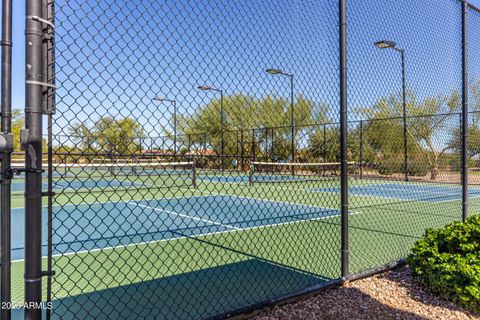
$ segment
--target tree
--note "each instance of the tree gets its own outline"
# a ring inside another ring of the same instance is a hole
[[[124,154],[133,154],[141,151],[141,146],[140,139],[145,138],[145,135],[141,126],[136,120],[127,117],[119,119],[115,119],[111,117],[101,117],[94,125],[94,138],[101,152],[109,154],[110,153],[123,155]]]
[[[472,79],[470,81],[469,94],[470,92],[469,101],[469,113],[468,115],[469,119],[468,134],[467,151],[469,157],[473,157],[480,154],[480,79]],[[461,137],[461,127],[457,126],[453,131],[452,135],[452,139],[450,140],[449,145],[454,151],[460,152],[462,146]]]
[[[258,157],[267,157],[267,149],[274,150],[276,159],[288,159],[291,153],[291,120],[290,116],[291,106],[289,100],[268,96],[258,99],[254,97],[239,94],[224,97],[224,123],[223,127],[224,151],[226,155],[236,155],[240,154],[251,155],[252,151],[252,141],[255,141],[255,152]],[[217,154],[221,154],[222,135],[221,106],[219,100],[214,100],[206,105],[200,107],[195,114],[179,117],[179,126],[180,137],[188,137],[192,144],[206,145],[214,150]],[[297,153],[301,153],[300,149],[305,126],[326,119],[326,109],[325,105],[317,105],[301,95],[294,105],[294,120],[296,128],[296,147]],[[239,141],[242,136],[244,141]]]
[[[439,138],[440,133],[451,129],[448,124],[449,120],[455,119],[455,114],[460,108],[460,95],[454,91],[448,96],[427,97],[422,100],[412,92],[408,93],[406,108],[408,117],[407,124],[407,135],[409,154],[418,157],[419,153],[423,154],[428,164],[431,179],[435,180],[439,172],[439,163],[442,156],[451,148],[447,141],[442,142]],[[397,96],[393,96],[388,99],[382,99],[370,109],[361,110],[370,116],[371,122],[366,132],[369,143],[380,152],[384,161],[403,153],[403,141],[402,98]]]
[[[11,130],[14,137],[14,152],[20,152],[21,150],[20,137],[20,133],[21,129],[25,127],[25,121],[23,116],[20,110],[15,108],[12,112],[12,123]]]
[[[142,126],[135,120],[129,117],[118,119],[110,117],[102,117],[91,126],[86,123],[74,123],[68,130],[78,147],[84,152],[93,152],[105,155],[111,157],[115,155],[131,155],[141,151],[141,144],[140,140],[145,137]]]
[[[95,134],[93,130],[86,123],[82,123],[76,122],[67,130],[71,138],[77,147],[84,152],[95,152]]]

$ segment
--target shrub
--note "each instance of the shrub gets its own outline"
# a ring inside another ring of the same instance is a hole
[[[416,242],[407,261],[411,267],[414,275],[431,291],[459,304],[476,313],[480,313],[480,215],[470,217],[465,223],[454,222],[438,230],[428,229],[424,237]]]

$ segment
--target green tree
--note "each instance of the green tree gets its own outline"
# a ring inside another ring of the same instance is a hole
[[[135,120],[127,117],[125,118],[117,119],[110,117],[101,117],[94,125],[94,137],[100,151],[104,153],[125,154],[133,154],[141,151],[140,139],[145,138],[142,126]]]
[[[469,120],[468,133],[468,141],[467,145],[468,155],[472,157],[480,154],[480,79],[472,79],[470,81],[469,94],[470,92],[469,101],[469,112],[468,116]],[[452,134],[452,138],[450,142],[449,141],[449,146],[456,151],[460,152],[462,144],[461,139],[461,129],[458,125],[454,130]]]
[[[406,108],[408,117],[407,124],[407,134],[409,158],[419,162],[418,154],[422,154],[427,162],[431,180],[435,180],[439,172],[439,164],[442,157],[451,148],[449,144],[438,139],[442,131],[452,129],[448,126],[448,122],[455,119],[455,114],[460,108],[460,97],[457,91],[448,96],[440,96],[421,99],[411,91],[407,96]],[[397,156],[403,154],[403,121],[401,117],[403,106],[401,97],[395,95],[387,99],[382,99],[371,108],[361,110],[370,120],[365,132],[367,141],[377,152],[377,162],[397,163],[391,159],[399,158],[397,162],[402,163],[401,157]],[[392,171],[398,171],[403,165],[393,164],[397,168]]]
[[[102,117],[91,126],[86,123],[75,123],[68,130],[78,147],[84,152],[95,152],[107,155],[107,156],[116,154],[129,155],[137,153],[141,151],[141,145],[140,141],[145,135],[142,126],[135,120],[129,117],[118,119],[110,117]]]
[[[225,155],[237,155],[241,153],[250,155],[252,151],[252,141],[255,140],[255,152],[258,157],[267,156],[267,149],[272,149],[272,144],[276,159],[286,159],[290,156],[291,126],[291,106],[289,100],[268,96],[258,99],[253,96],[240,95],[224,96],[224,124],[223,129]],[[179,117],[179,137],[188,137],[191,144],[206,145],[214,150],[217,154],[221,154],[222,132],[221,105],[219,100],[213,100],[209,103],[199,108],[194,115]],[[303,126],[325,119],[326,107],[322,105],[317,105],[301,95],[294,104],[294,119],[296,127],[297,144],[296,148],[297,153],[301,153],[301,142]],[[243,141],[239,141],[241,136],[243,136]]]
[[[76,122],[72,126],[68,128],[68,132],[71,138],[78,148],[84,152],[95,152],[95,134],[94,130],[85,123]]]
[[[20,133],[21,129],[25,127],[25,121],[22,112],[18,109],[14,109],[12,112],[12,123],[11,130],[14,137],[14,152],[20,152],[21,150],[20,137]]]

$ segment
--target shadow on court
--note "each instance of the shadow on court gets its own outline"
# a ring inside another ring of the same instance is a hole
[[[320,276],[315,276],[277,266],[273,264],[253,259],[245,261],[201,270],[141,283],[122,286],[54,301],[52,319],[136,319],[145,318],[180,319],[205,318],[248,306],[254,303],[292,293],[321,283],[330,279]],[[23,319],[23,312],[15,309],[13,320]],[[208,305],[203,302],[210,301]]]

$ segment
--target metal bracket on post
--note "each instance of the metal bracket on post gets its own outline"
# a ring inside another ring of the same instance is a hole
[[[47,20],[37,16],[27,16],[27,19],[32,19],[34,21],[40,22],[47,25],[53,29],[55,29],[55,25],[51,22]]]
[[[0,182],[6,180],[12,180],[15,175],[19,175],[22,173],[32,172],[35,173],[43,173],[46,171],[42,169],[35,169],[17,168],[13,168],[15,169],[11,169],[4,171],[0,172]]]
[[[14,149],[13,136],[13,134],[9,133],[0,133],[0,160],[3,161],[4,157],[7,155],[12,153]],[[13,177],[12,170],[6,170],[0,172],[0,182],[2,182],[6,180],[11,180]]]
[[[52,271],[42,271],[41,276],[44,277],[51,277],[56,275],[56,273],[53,269]]]
[[[20,132],[20,146],[23,151],[27,150],[28,145],[30,140],[30,133],[28,129],[21,129]]]
[[[52,84],[44,82],[28,80],[24,83],[31,85],[38,85],[43,87],[50,88],[54,90],[56,90],[58,87]],[[42,114],[46,115],[50,115],[55,113],[55,109],[49,109],[43,108],[42,110]]]
[[[36,21],[46,25],[48,29],[50,27],[53,31],[55,29],[55,25],[51,22],[50,21],[37,16],[28,16],[27,19],[31,19],[34,21]],[[57,86],[54,85],[46,82],[28,80],[27,79],[26,84],[33,85],[38,85],[47,88],[45,91],[49,88],[56,90]],[[42,108],[42,113],[45,115],[50,115],[55,113],[55,109]],[[50,41],[53,41],[54,37],[55,36],[45,33],[43,35],[43,39]]]
[[[12,153],[14,150],[14,145],[13,141],[14,141],[12,133],[0,133],[0,154]]]

